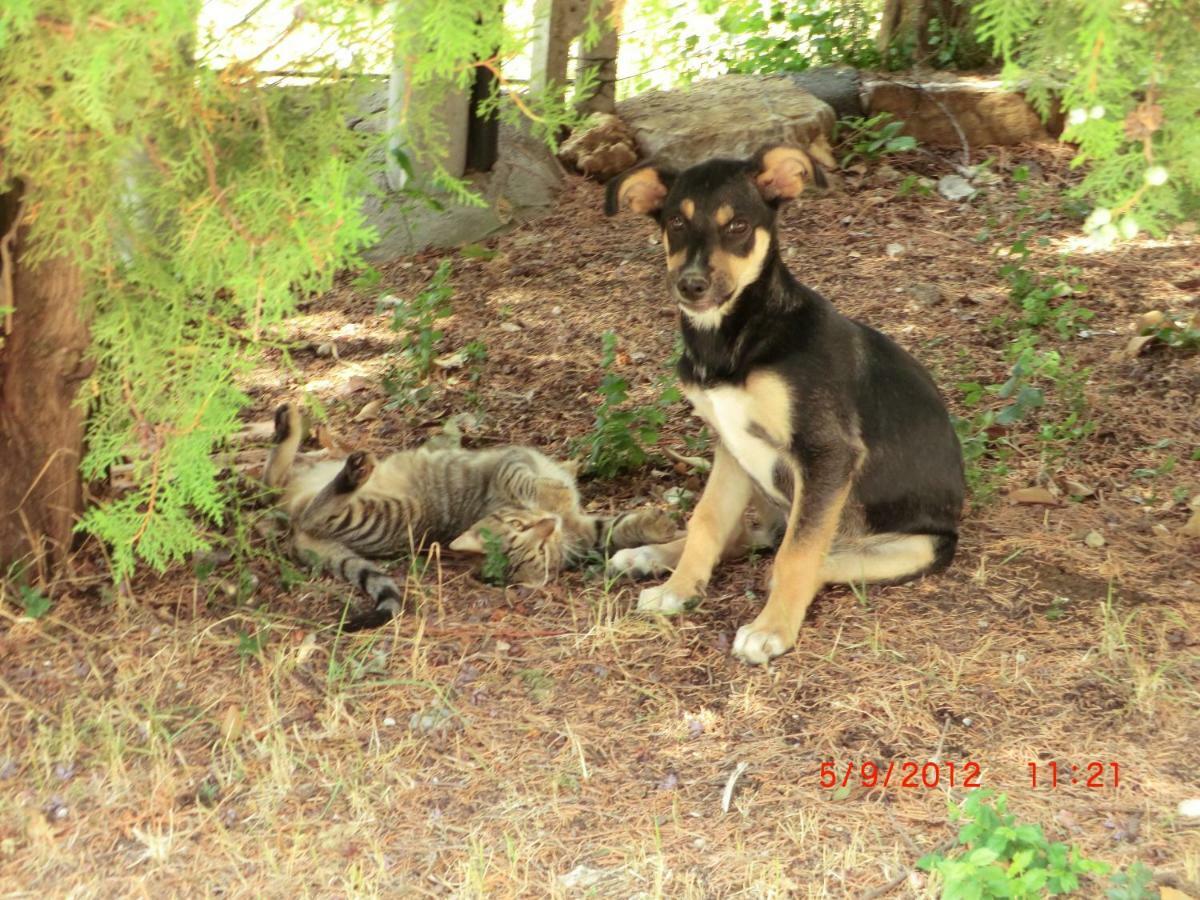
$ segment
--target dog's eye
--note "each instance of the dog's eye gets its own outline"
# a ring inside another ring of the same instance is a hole
[[[673,231],[679,231],[683,229],[685,224],[683,219],[679,216],[673,216],[668,219],[667,228]]]
[[[749,229],[749,224],[747,220],[739,217],[731,220],[726,227],[728,233],[735,235],[740,235],[745,233]]]

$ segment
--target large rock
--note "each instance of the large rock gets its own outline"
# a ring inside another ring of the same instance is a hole
[[[637,137],[639,156],[681,169],[716,156],[740,158],[749,156],[765,144],[784,142],[806,145],[831,134],[836,115],[830,106],[799,87],[787,76],[728,75],[695,83],[685,89],[647,92],[617,104],[617,113]]]
[[[831,106],[837,118],[863,117],[861,73],[856,69],[844,66],[825,66],[812,68],[790,75],[795,84]]]
[[[559,159],[584,174],[603,181],[629,168],[637,162],[637,140],[631,129],[617,116],[609,114],[600,114],[590,117],[560,148]]]
[[[364,213],[380,234],[380,241],[363,255],[371,261],[384,261],[431,247],[448,247],[480,241],[517,223],[533,220],[550,212],[562,185],[563,169],[544,142],[532,135],[527,128],[501,123],[498,144],[498,160],[490,172],[468,174],[465,179],[484,205],[465,205],[423,183],[418,170],[418,186],[428,190],[441,206],[435,209],[413,198],[389,191],[384,172],[384,153],[382,144],[373,156],[377,164],[376,191],[365,198]],[[368,95],[351,119],[352,127],[370,132],[383,133],[388,92],[385,85]],[[446,98],[446,110],[460,102],[453,97]],[[461,107],[461,115],[466,116],[465,100]]]
[[[908,79],[878,79],[865,81],[863,87],[864,103],[868,116],[887,111],[906,124],[903,132],[926,144],[960,146],[964,137],[969,146],[1008,145],[1048,139],[1050,135],[1037,114],[1021,94],[1006,88],[997,79],[944,73],[919,81]],[[963,132],[961,137],[955,126],[955,122]]]

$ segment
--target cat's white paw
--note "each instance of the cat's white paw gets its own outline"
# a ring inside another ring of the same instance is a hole
[[[733,655],[750,664],[763,664],[787,651],[795,641],[789,641],[779,630],[760,626],[753,622],[741,627],[736,634],[732,649]]]
[[[649,545],[640,547],[624,549],[616,552],[609,558],[608,571],[610,575],[626,575],[636,578],[642,578],[665,573],[668,569],[654,546]]]
[[[671,589],[667,583],[659,586],[648,588],[640,592],[638,603],[638,610],[642,612],[652,612],[662,614],[676,614],[694,605],[698,598],[686,596]]]

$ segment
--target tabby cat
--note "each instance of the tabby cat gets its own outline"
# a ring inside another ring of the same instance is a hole
[[[529,447],[506,446],[483,450],[441,449],[428,445],[377,459],[368,452],[356,451],[343,460],[307,460],[296,455],[305,433],[299,406],[288,402],[275,412],[275,442],[262,475],[268,487],[282,491],[281,506],[290,519],[296,551],[315,556],[346,581],[359,586],[376,602],[373,611],[346,623],[343,630],[352,631],[383,625],[401,610],[401,593],[392,578],[368,559],[393,557],[436,541],[466,553],[484,553],[489,537],[507,558],[509,580],[539,586],[594,549],[619,549],[672,540],[677,532],[668,514],[652,509],[610,517],[590,516],[581,510],[574,478],[563,466]]]

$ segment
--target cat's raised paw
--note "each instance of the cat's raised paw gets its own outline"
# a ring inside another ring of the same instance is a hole
[[[642,612],[651,612],[661,614],[676,614],[695,607],[701,599],[697,596],[686,596],[670,588],[668,584],[645,589],[640,593],[638,603],[638,610]]]
[[[274,430],[273,441],[277,444],[284,442],[292,435],[293,431],[301,427],[299,411],[295,404],[286,401],[276,409],[274,415]]]
[[[571,486],[557,479],[539,478],[537,482],[535,502],[536,508],[559,514],[565,514],[575,508],[577,503],[575,494]]]
[[[373,472],[376,462],[374,455],[366,451],[356,451],[348,457],[338,477],[338,488],[340,492],[349,492],[356,489],[368,480]]]
[[[647,543],[665,543],[675,539],[678,532],[675,522],[669,513],[663,510],[653,509],[639,513],[638,526]]]
[[[611,556],[608,563],[608,573],[611,577],[624,575],[638,579],[666,573],[668,569],[654,546],[644,546],[619,550]]]

